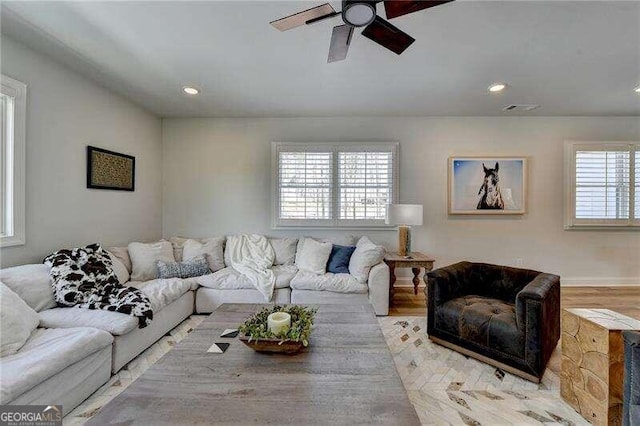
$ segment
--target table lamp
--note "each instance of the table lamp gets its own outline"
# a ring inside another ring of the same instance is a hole
[[[400,256],[408,256],[411,251],[411,243],[410,226],[421,226],[423,223],[423,205],[407,204],[390,204],[387,209],[387,213],[385,223],[389,225],[398,225],[399,247],[398,252]]]

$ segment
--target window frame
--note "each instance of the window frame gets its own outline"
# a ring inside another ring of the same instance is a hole
[[[385,151],[392,152],[392,181],[391,190],[392,194],[390,203],[396,203],[399,197],[399,143],[391,141],[381,142],[272,142],[271,188],[272,208],[272,230],[284,229],[347,229],[368,230],[393,229],[393,225],[386,225],[384,220],[374,220],[340,219],[339,152],[378,152]],[[332,176],[331,185],[332,215],[331,219],[279,219],[280,203],[280,180],[279,155],[281,151],[292,152],[301,151],[324,152],[332,152]]]
[[[6,247],[24,245],[26,241],[25,216],[25,178],[26,174],[25,161],[26,129],[26,117],[27,85],[5,75],[0,75],[0,92],[14,98],[13,105],[14,113],[12,123],[3,126],[5,133],[1,135],[0,148],[2,152],[2,161],[6,162],[2,169],[4,174],[0,180],[0,184],[7,186],[6,199],[2,201],[2,208],[8,204],[8,212],[2,216],[9,231],[9,235],[0,235],[0,247]],[[1,119],[5,119],[4,113]]]
[[[635,160],[636,152],[640,152],[640,142],[630,141],[565,141],[565,213],[564,230],[627,230],[640,231],[640,218],[635,218],[635,197],[640,195],[635,192],[636,182],[636,169]],[[629,219],[576,219],[576,153],[581,150],[592,151],[620,151],[629,152]]]

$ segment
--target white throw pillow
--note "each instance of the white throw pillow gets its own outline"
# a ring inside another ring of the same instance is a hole
[[[32,308],[38,312],[42,310],[56,307],[50,274],[50,267],[43,264],[28,264],[4,269],[0,270],[0,280],[14,292]]]
[[[355,246],[357,241],[357,237],[347,234],[342,235],[338,235],[330,238],[305,237],[301,237],[297,245],[296,254],[296,259],[300,254],[306,240],[311,239],[318,242],[329,243],[333,245],[350,246]]]
[[[275,256],[274,265],[293,265],[295,261],[296,253],[298,242],[298,238],[270,238],[269,241],[275,252]]]
[[[186,261],[200,255],[204,255],[211,271],[215,272],[224,268],[225,267],[224,254],[224,249],[225,237],[212,237],[199,240],[189,239],[184,242],[183,247],[182,260]]]
[[[188,238],[178,237],[173,237],[168,240],[172,243],[175,261],[178,262],[182,262],[183,260],[183,250],[185,242],[189,240]]]
[[[132,270],[132,265],[130,257],[128,251],[128,247],[111,247],[107,250],[122,263],[126,268],[128,273],[131,274]]]
[[[112,263],[112,268],[117,277],[120,284],[123,284],[130,280],[130,274],[126,267],[119,258],[109,251],[107,251],[111,259]]]
[[[367,282],[369,273],[371,268],[383,260],[385,253],[385,249],[381,246],[374,244],[367,236],[363,236],[356,245],[356,249],[351,257],[349,265],[349,271],[359,282]]]
[[[131,281],[148,281],[158,278],[157,261],[170,262],[175,262],[172,245],[169,241],[163,241],[151,243],[145,243],[133,242],[128,245],[128,250],[132,263]]]
[[[318,242],[311,238],[306,238],[300,251],[298,256],[296,258],[296,265],[300,270],[310,272],[319,275],[326,274],[326,267],[332,248],[332,244],[327,242]]]
[[[31,334],[38,326],[39,322],[39,315],[15,293],[10,288],[0,281],[0,357],[2,357],[14,354],[24,345],[29,338]]]

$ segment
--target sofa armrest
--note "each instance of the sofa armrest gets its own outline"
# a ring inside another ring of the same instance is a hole
[[[623,425],[628,426],[636,424],[640,424],[640,332],[634,331],[623,331],[624,343],[624,381],[623,404]]]
[[[388,315],[389,305],[389,285],[390,275],[388,266],[384,262],[380,262],[371,268],[368,279],[368,294],[370,303],[373,305],[376,315],[380,316],[384,316]]]
[[[560,334],[560,277],[552,274],[540,273],[516,295],[516,319],[517,325],[526,335],[525,349],[525,359],[530,366],[541,373],[557,344]],[[536,354],[543,354],[537,357]]]

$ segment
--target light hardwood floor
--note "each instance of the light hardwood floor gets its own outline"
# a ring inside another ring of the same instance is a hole
[[[563,308],[606,308],[640,320],[640,287],[563,287],[561,291],[561,302]],[[396,287],[393,303],[389,314],[393,316],[425,316],[426,303],[423,288],[419,289],[417,296],[413,294],[413,288],[405,287]]]

